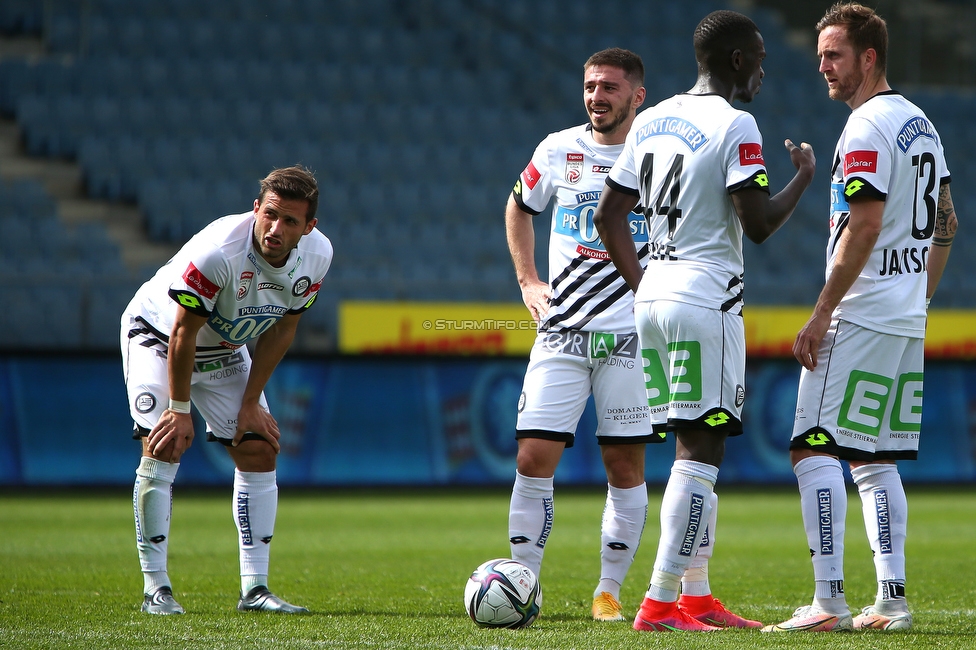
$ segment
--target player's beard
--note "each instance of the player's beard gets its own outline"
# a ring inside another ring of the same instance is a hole
[[[615,109],[611,105],[609,115],[613,115],[613,118],[608,122],[606,122],[599,126],[595,124],[591,115],[590,122],[593,130],[604,135],[612,133],[619,129],[626,120],[628,116],[628,110],[620,110],[616,113],[614,113]],[[629,107],[630,103],[627,104]]]
[[[830,99],[846,103],[855,95],[865,79],[862,70],[854,70],[846,79],[842,80],[838,79],[838,82],[834,88],[828,88],[828,95]]]

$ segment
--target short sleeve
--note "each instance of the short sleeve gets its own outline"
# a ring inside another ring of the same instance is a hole
[[[529,214],[537,215],[541,213],[547,206],[555,191],[552,180],[551,157],[551,147],[554,135],[550,134],[536,148],[530,161],[520,175],[513,189],[513,196],[520,209]]]

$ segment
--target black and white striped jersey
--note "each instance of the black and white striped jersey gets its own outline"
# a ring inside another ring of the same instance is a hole
[[[530,214],[541,214],[552,199],[553,205],[549,244],[549,280],[552,290],[551,305],[539,327],[545,331],[569,329],[622,333],[634,331],[633,294],[611,261],[593,223],[593,217],[609,171],[624,145],[600,145],[593,140],[590,124],[586,124],[550,134],[538,146],[515,186],[513,196],[520,209]],[[631,213],[630,223],[640,261],[644,266],[648,256],[646,223],[642,215]]]

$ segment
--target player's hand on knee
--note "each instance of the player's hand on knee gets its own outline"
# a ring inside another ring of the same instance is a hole
[[[194,437],[194,432],[192,418],[190,414],[166,410],[148,436],[147,443],[148,451],[157,459],[172,463],[179,462],[182,455],[191,445]]]
[[[257,434],[266,440],[272,447],[277,455],[280,451],[280,431],[277,423],[273,416],[265,409],[259,405],[244,405],[239,412],[237,430],[232,444],[236,447],[240,442],[244,434],[249,432]]]

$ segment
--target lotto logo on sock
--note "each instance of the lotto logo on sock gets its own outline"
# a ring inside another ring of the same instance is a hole
[[[887,490],[877,490],[875,493],[875,504],[876,514],[879,532],[879,552],[882,554],[891,554],[893,551],[891,540],[890,518],[887,494]]]
[[[249,518],[249,494],[246,492],[239,492],[237,496],[237,513],[241,539],[241,543],[246,546],[253,546],[253,541]]]
[[[822,488],[817,490],[818,515],[819,519],[820,543],[820,555],[833,555],[832,509],[832,496],[830,488]]]
[[[691,493],[690,499],[689,523],[680,548],[678,553],[683,556],[690,557],[695,551],[694,540],[702,524],[702,518],[704,499],[703,495]]]

